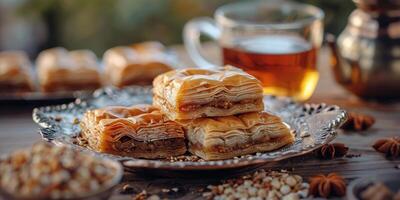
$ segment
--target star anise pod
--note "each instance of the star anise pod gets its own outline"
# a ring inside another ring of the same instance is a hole
[[[362,131],[367,129],[371,127],[375,122],[375,118],[369,115],[358,113],[353,112],[349,112],[348,115],[348,120],[340,127],[345,130]]]
[[[380,139],[375,142],[373,146],[374,149],[379,152],[384,153],[385,153],[387,157],[394,157],[392,158],[399,157],[400,155],[400,137],[396,136],[395,137]]]
[[[344,145],[345,144],[339,143],[332,143],[330,144],[326,144],[324,145],[320,148],[314,151],[315,154],[318,158],[323,159],[332,159],[336,157],[342,157],[346,155],[348,151],[349,148]]]
[[[309,187],[310,194],[316,197],[318,196],[326,198],[332,196],[336,196],[341,197],[345,195],[346,193],[346,184],[344,178],[339,175],[335,173],[331,173],[326,176],[324,175],[318,175],[310,178],[310,189]]]

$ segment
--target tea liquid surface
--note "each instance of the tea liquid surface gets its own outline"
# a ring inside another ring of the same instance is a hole
[[[312,47],[308,42],[301,38],[295,36],[274,35],[267,36],[248,38],[237,40],[231,47],[223,46],[222,50],[223,60],[224,64],[232,65],[240,68],[259,79],[262,82],[264,94],[271,94],[281,96],[290,96],[297,100],[307,100],[312,94],[318,81],[318,74],[316,66],[317,56],[317,49]]]

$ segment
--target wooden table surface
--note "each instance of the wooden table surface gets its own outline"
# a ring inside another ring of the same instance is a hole
[[[400,136],[400,103],[391,103],[363,102],[342,89],[333,79],[328,61],[329,53],[328,49],[323,49],[320,55],[319,62],[320,80],[316,90],[309,102],[335,104],[348,110],[360,112],[372,115],[376,118],[376,123],[372,128],[362,133],[338,131],[339,135],[335,141],[345,143],[350,149],[350,153],[362,155],[360,157],[346,158],[341,158],[333,160],[322,161],[316,159],[311,156],[305,156],[298,158],[289,159],[278,163],[269,164],[263,167],[271,169],[286,169],[293,170],[293,173],[299,174],[306,177],[321,173],[337,172],[345,177],[348,182],[359,177],[366,177],[374,175],[400,173],[400,170],[395,166],[400,164],[400,160],[388,160],[381,154],[374,151],[371,147],[375,140],[379,138],[393,136]],[[14,105],[9,103],[0,103],[0,155],[19,148],[27,147],[36,141],[40,141],[40,137],[37,133],[38,127],[32,120],[31,113],[34,106],[27,103]],[[126,174],[123,185],[129,183],[138,191],[145,189],[150,192],[157,193],[163,188],[179,187],[180,191],[169,198],[195,199],[199,197],[198,189],[212,183],[216,183],[223,178],[230,178],[223,175],[219,177],[186,178],[164,178],[152,176],[148,174]],[[205,54],[215,60],[218,60],[218,49],[210,43],[206,48]],[[179,58],[185,63],[192,65],[185,52],[181,46],[176,46]],[[114,193],[111,199],[131,199],[132,194],[120,194],[120,187]]]

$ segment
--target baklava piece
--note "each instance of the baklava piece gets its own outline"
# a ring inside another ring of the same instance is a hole
[[[184,122],[186,129],[186,136],[189,143],[188,146],[190,152],[206,160],[216,160],[233,158],[233,157],[260,152],[271,151],[277,149],[293,142],[294,140],[294,136],[286,125],[282,122],[280,118],[265,112],[253,112],[232,116],[220,117],[202,118],[196,119],[189,122]]]
[[[159,42],[153,41],[146,41],[148,42],[136,43],[129,46],[138,52],[143,54],[152,53],[165,53],[166,51],[166,49],[164,45]]]
[[[172,69],[172,65],[167,56],[164,47],[159,43],[149,42],[132,45],[131,47],[125,46],[120,46],[109,49],[104,55],[105,70],[107,78],[111,84],[118,87],[122,87],[130,85],[151,85],[154,78],[158,75],[171,70]]]
[[[21,51],[5,51],[0,53],[0,92],[28,92],[34,90],[33,75],[31,66],[32,66],[27,55]]]
[[[153,85],[154,89],[153,104],[158,107],[172,119],[193,119],[201,117],[226,116],[249,112],[262,111],[264,107],[263,102],[262,86],[257,79],[241,70],[230,66],[226,66],[217,70],[195,69],[186,69],[170,71],[159,76],[154,80]]]
[[[60,47],[46,50],[40,53],[37,61],[38,77],[42,91],[47,92],[65,91],[86,90],[93,90],[101,87],[101,78],[99,72],[99,67],[96,56],[90,50],[82,50],[68,51],[63,48]]]
[[[130,107],[108,107],[92,110],[86,112],[83,119],[80,124],[82,129],[82,137],[88,141],[89,147],[99,152],[103,152],[118,155],[139,158],[147,158],[149,159],[164,158],[181,155],[186,152],[186,147],[183,127],[177,123],[170,120],[156,108],[150,105],[137,105]]]

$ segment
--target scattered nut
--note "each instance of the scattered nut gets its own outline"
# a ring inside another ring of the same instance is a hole
[[[310,136],[310,133],[306,131],[301,131],[300,133],[300,137],[302,137],[302,138]]]
[[[157,195],[151,195],[151,196],[146,199],[148,200],[160,200],[160,197]]]
[[[134,189],[131,185],[127,184],[123,186],[122,189],[121,193],[124,194],[130,194],[134,193]]]
[[[308,194],[308,184],[302,182],[302,177],[297,175],[291,175],[287,173],[287,171],[282,170],[281,172],[260,170],[252,174],[243,176],[239,178],[227,180],[219,185],[211,185],[207,186],[207,191],[203,193],[203,197],[207,199],[268,199],[277,200],[281,199],[290,200],[298,200],[300,197],[305,198]]]
[[[292,177],[294,176],[289,176],[285,179],[285,183],[289,185],[290,187],[294,187],[297,183],[296,178]]]
[[[299,200],[300,199],[298,194],[294,193],[291,193],[287,195],[282,198],[282,200]]]
[[[170,189],[169,189],[164,188],[160,190],[164,193],[166,193],[170,192]]]
[[[148,191],[144,190],[134,196],[132,199],[135,200],[146,200],[148,196],[147,193],[147,192]]]
[[[285,195],[290,193],[291,191],[290,187],[287,185],[282,185],[284,186],[280,187],[280,190],[281,194]]]

